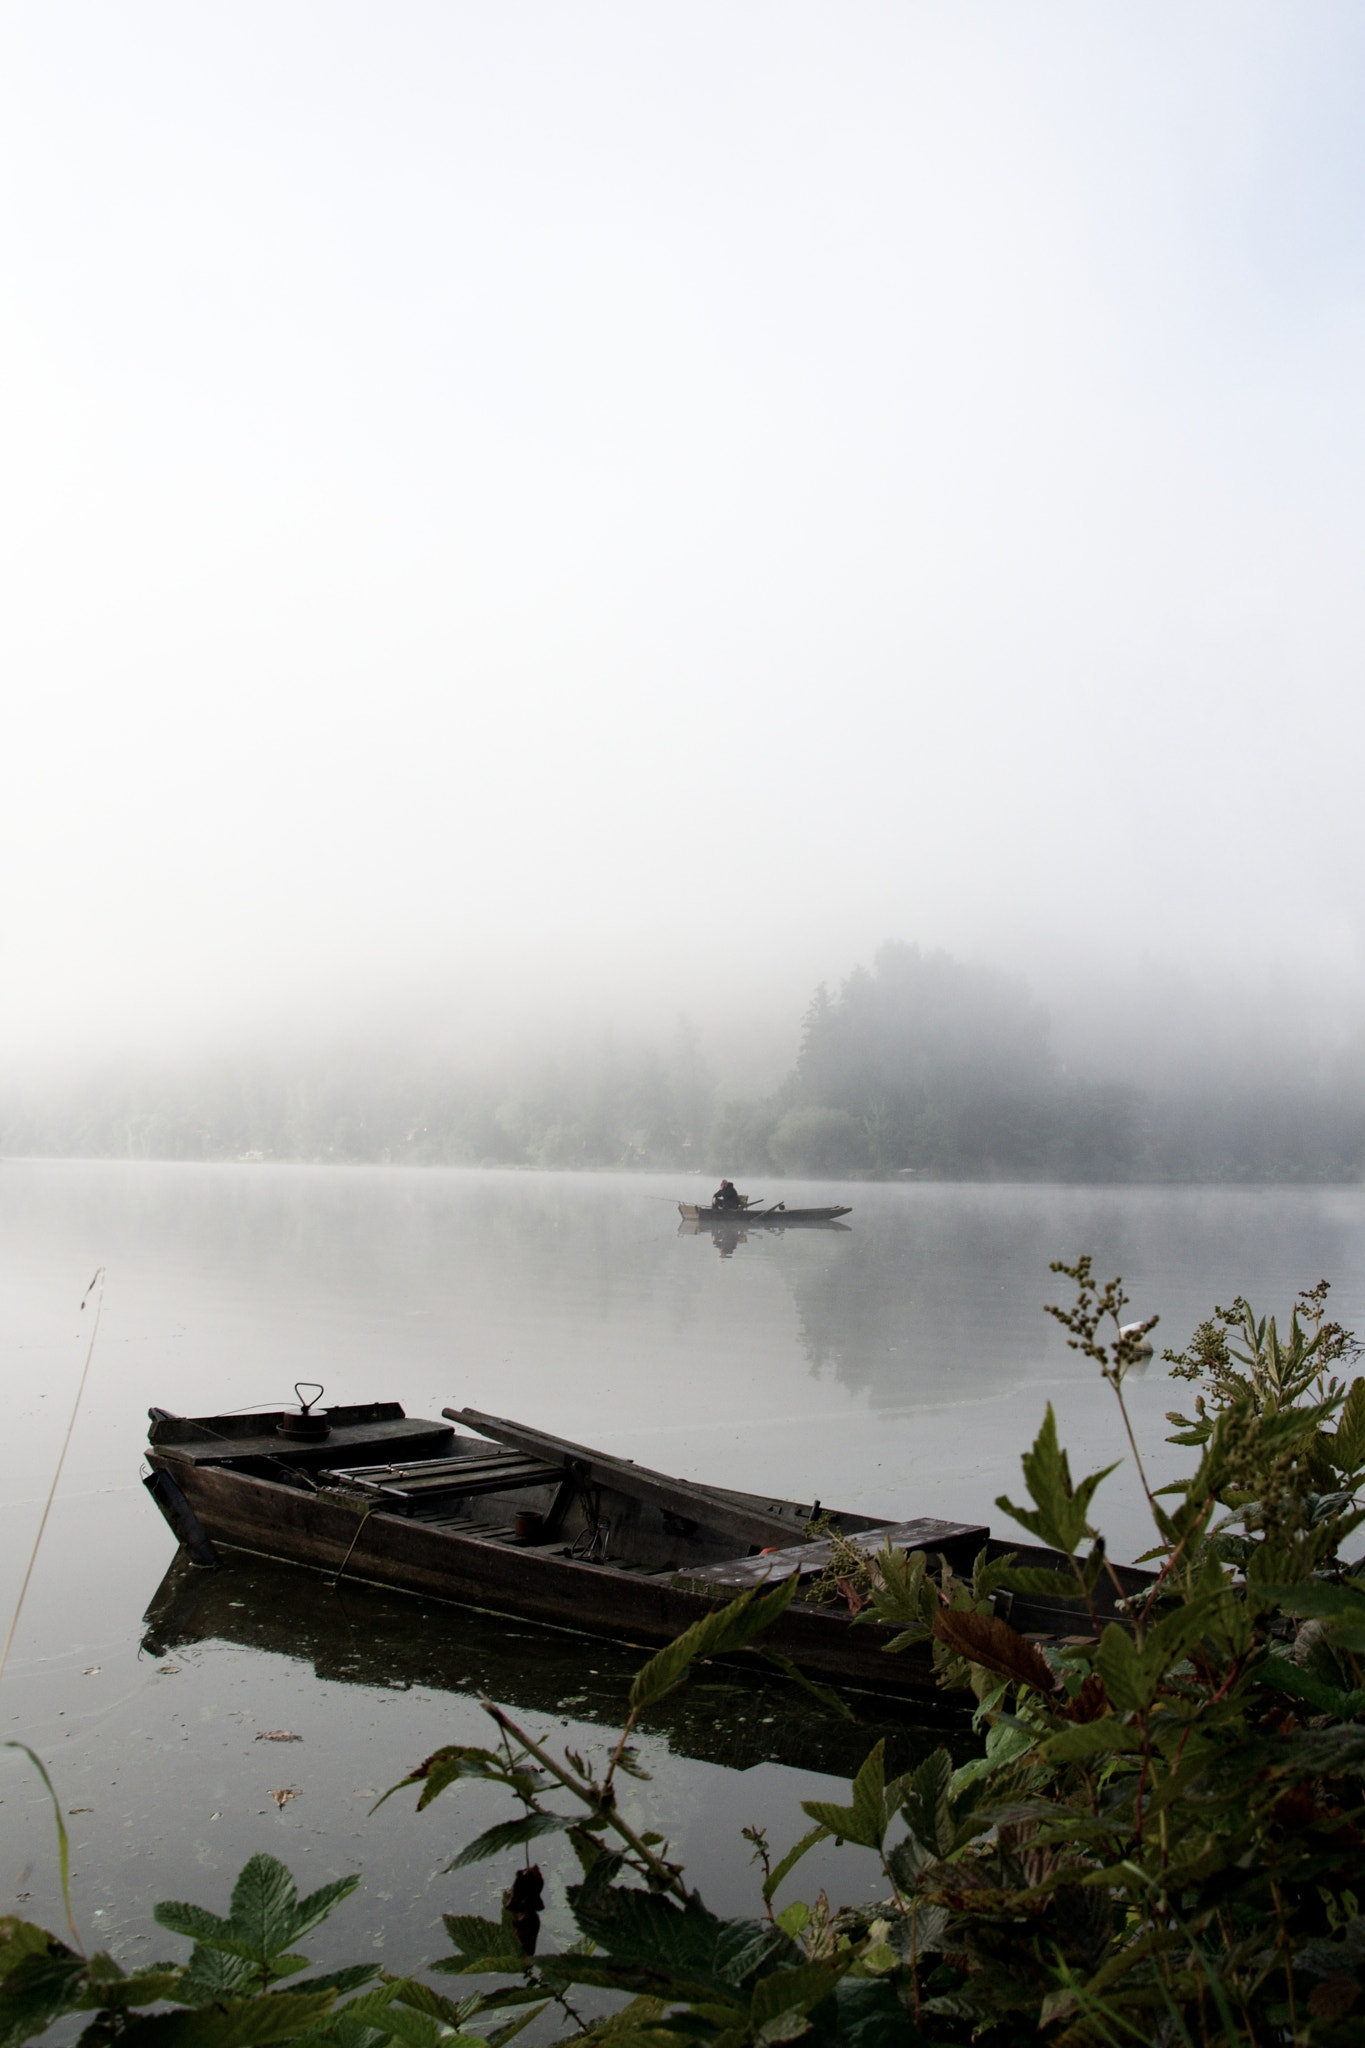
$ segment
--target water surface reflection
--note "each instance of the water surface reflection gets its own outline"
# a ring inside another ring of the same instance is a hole
[[[13,1604],[85,1352],[79,1296],[97,1264],[110,1275],[92,1377],[0,1700],[5,1734],[32,1741],[55,1771],[70,1823],[85,1931],[144,1954],[154,1896],[222,1898],[226,1875],[256,1847],[282,1853],[308,1882],[363,1867],[365,1911],[394,1963],[440,1952],[442,1909],[496,1906],[501,1871],[441,1877],[457,1838],[498,1815],[442,1802],[417,1822],[394,1801],[367,1819],[376,1794],[441,1741],[484,1739],[483,1691],[580,1743],[606,1740],[638,1657],[618,1647],[352,1587],[330,1602],[314,1579],[249,1561],[196,1586],[173,1573],[142,1618],[172,1554],[166,1530],[136,1480],[149,1404],[191,1413],[283,1403],[296,1380],[322,1380],[335,1401],[395,1398],[419,1416],[467,1403],[694,1478],[847,1504],[887,1519],[922,1513],[1001,1524],[994,1496],[1019,1487],[1018,1455],[1051,1399],[1077,1468],[1125,1456],[1107,1396],[1041,1308],[1060,1293],[1047,1261],[1089,1249],[1101,1274],[1123,1273],[1138,1314],[1161,1313],[1159,1340],[1180,1344],[1213,1304],[1241,1292],[1275,1310],[1325,1273],[1340,1320],[1365,1326],[1365,1197],[1358,1189],[1125,1189],[787,1184],[788,1202],[852,1204],[847,1230],[748,1231],[733,1252],[677,1231],[677,1177],[5,1161],[0,1170],[0,1279],[6,1303],[7,1430],[0,1444],[0,1614]],[[705,1863],[708,1899],[726,1910],[753,1906],[737,1828],[759,1820],[788,1842],[801,1790],[849,1768],[869,1731],[824,1726],[804,1699],[727,1672],[679,1695],[645,1745],[656,1778],[638,1793],[650,1818]],[[59,1923],[48,1811],[22,1760],[0,1751],[0,1897]],[[1136,1422],[1158,1483],[1185,1462],[1162,1441],[1179,1396],[1159,1360],[1131,1389]],[[1116,1555],[1145,1547],[1138,1491],[1126,1463],[1097,1499]],[[301,1734],[297,1746],[256,1741],[277,1727]]]

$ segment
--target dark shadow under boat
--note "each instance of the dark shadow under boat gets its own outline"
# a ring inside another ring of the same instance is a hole
[[[144,1619],[143,1650],[157,1660],[212,1642],[304,1663],[325,1683],[492,1699],[518,1715],[556,1716],[615,1731],[624,1719],[631,1680],[644,1658],[639,1648],[478,1609],[459,1608],[348,1579],[324,1589],[281,1561],[225,1547],[220,1571],[201,1571],[177,1554],[153,1596]],[[767,1763],[851,1778],[876,1740],[887,1741],[888,1770],[905,1771],[945,1741],[970,1753],[963,1712],[948,1702],[897,1702],[870,1695],[852,1696],[853,1716],[836,1711],[756,1662],[705,1668],[651,1711],[650,1727],[676,1756],[742,1770]]]

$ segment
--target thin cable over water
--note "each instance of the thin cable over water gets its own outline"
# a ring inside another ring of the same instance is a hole
[[[98,1287],[95,1313],[83,1368],[65,1435],[19,1593],[3,1649],[0,1653],[0,1680],[3,1677],[57,1488],[85,1389],[102,1312],[105,1267],[101,1266],[92,1278],[80,1305],[83,1313],[93,1291]]]

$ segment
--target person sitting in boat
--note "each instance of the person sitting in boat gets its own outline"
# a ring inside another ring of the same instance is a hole
[[[712,1208],[724,1210],[737,1210],[743,1207],[743,1201],[731,1180],[723,1179],[712,1200]]]

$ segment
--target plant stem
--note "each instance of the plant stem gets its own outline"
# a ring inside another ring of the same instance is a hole
[[[657,1882],[685,1903],[691,1893],[676,1871],[653,1852],[620,1816],[609,1793],[594,1785],[586,1785],[573,1773],[560,1766],[549,1752],[531,1738],[493,1703],[485,1699],[481,1701],[484,1709],[499,1726],[507,1731],[567,1789],[595,1814],[600,1815],[652,1872]]]

